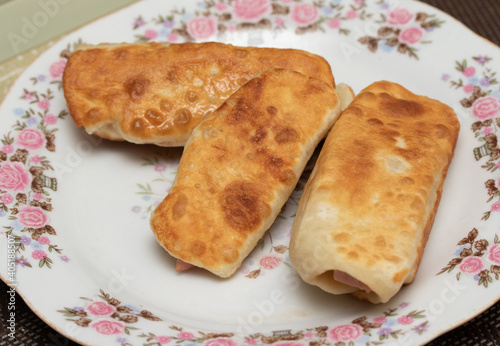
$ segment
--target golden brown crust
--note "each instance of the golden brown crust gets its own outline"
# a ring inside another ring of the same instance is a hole
[[[351,87],[348,85],[344,83],[339,83],[341,84],[336,85],[336,91],[340,98],[341,102],[341,109],[342,111],[346,109],[352,101],[354,99],[355,95]]]
[[[324,137],[340,112],[340,103],[334,89],[324,82],[287,70],[272,70],[263,73],[246,84],[234,94],[219,108],[204,119],[194,131],[183,152],[175,182],[168,195],[152,214],[151,227],[161,245],[173,256],[196,266],[204,268],[222,277],[231,276],[272,223],[293,190],[304,167],[319,141]]]
[[[67,63],[63,77],[63,87],[70,114],[78,126],[84,126],[88,133],[116,140],[125,140],[136,143],[149,143],[164,146],[183,146],[195,126],[199,124],[203,117],[217,108],[236,90],[258,73],[273,68],[290,69],[324,81],[334,87],[335,83],[329,64],[321,57],[300,50],[247,47],[239,47],[220,43],[203,43],[164,44],[158,43],[124,44],[104,44],[96,46],[86,46],[72,54]]]
[[[352,293],[357,297],[362,297],[374,302],[384,302],[394,295],[404,283],[408,284],[413,280],[425,247],[439,203],[443,183],[452,158],[460,126],[456,116],[451,108],[435,100],[413,94],[398,84],[382,81],[373,84],[363,90],[343,113],[329,134],[300,202],[294,223],[290,249],[290,256],[300,275],[307,281],[333,293]],[[340,270],[368,285],[373,292],[367,293],[335,281],[332,274],[333,270]]]

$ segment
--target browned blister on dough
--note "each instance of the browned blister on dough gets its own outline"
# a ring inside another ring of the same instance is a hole
[[[176,180],[167,196],[154,212],[151,219],[151,227],[161,245],[173,256],[183,261],[208,270],[222,277],[227,277],[232,275],[273,222],[296,185],[304,167],[319,142],[326,134],[340,113],[340,103],[335,91],[329,84],[293,71],[277,69],[264,72],[247,83],[234,94],[219,108],[203,120],[195,129],[184,150],[180,163]]]
[[[140,144],[146,143],[164,146],[184,146],[193,129],[201,122],[203,117],[216,109],[234,92],[258,73],[275,68],[294,70],[323,81],[334,87],[335,82],[328,62],[321,57],[301,50],[248,47],[238,47],[227,44],[210,42],[173,44],[163,43],[113,44],[103,44],[95,46],[83,46],[71,55],[64,71],[63,88],[69,111],[78,126],[83,126],[88,133],[112,140],[123,140]]]
[[[460,127],[457,117],[451,108],[441,102],[413,94],[398,84],[382,81],[373,84],[364,89],[343,112],[328,136],[300,201],[293,225],[290,252],[292,263],[305,281],[332,293],[351,293],[358,297],[375,303],[387,301],[398,292],[402,285],[412,282],[423,254],[441,197],[443,184],[453,155]]]

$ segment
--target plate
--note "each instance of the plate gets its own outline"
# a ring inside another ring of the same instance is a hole
[[[500,133],[500,91],[496,74],[500,68],[500,50],[440,11],[415,1],[356,0],[306,1],[279,0],[185,1],[181,7],[161,0],[149,0],[134,4],[70,34],[46,52],[18,78],[0,109],[0,198],[1,250],[0,272],[3,280],[16,290],[45,322],[61,333],[82,344],[154,344],[213,345],[262,344],[291,345],[326,344],[422,344],[474,317],[499,300],[500,274],[500,151],[497,140]],[[200,270],[176,274],[174,261],[157,243],[147,223],[152,209],[164,198],[174,178],[181,150],[112,142],[94,138],[75,126],[68,113],[60,84],[67,57],[78,43],[154,41],[216,41],[235,44],[303,49],[327,58],[337,81],[350,84],[356,92],[375,81],[385,79],[402,84],[415,93],[435,98],[453,107],[463,126],[445,185],[442,200],[416,280],[386,304],[372,305],[347,296],[332,296],[302,282],[290,263],[287,248],[291,225],[306,177],[302,178],[277,220],[232,279],[222,280]],[[15,309],[11,309],[11,326],[15,329]]]

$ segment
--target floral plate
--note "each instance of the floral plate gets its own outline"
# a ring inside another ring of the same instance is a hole
[[[141,1],[68,35],[38,59],[17,81],[0,108],[0,211],[1,251],[0,272],[2,279],[16,289],[37,314],[59,332],[83,344],[156,345],[160,344],[205,345],[269,344],[286,345],[422,344],[474,317],[499,300],[500,290],[500,90],[496,74],[500,69],[500,50],[440,11],[415,1],[359,0],[212,0],[184,1],[181,7],[162,0]],[[347,296],[332,296],[302,282],[289,262],[288,247],[291,225],[310,165],[272,227],[232,279],[222,280],[200,270],[179,274],[174,271],[174,260],[158,245],[148,225],[149,214],[170,189],[182,150],[110,142],[89,136],[75,126],[64,103],[61,79],[68,55],[78,43],[155,41],[176,42],[213,40],[241,45],[301,48],[323,56],[330,62],[337,81],[349,83],[356,92],[375,81],[385,79],[403,84],[413,92],[441,100],[454,108],[462,125],[456,152],[445,185],[441,205],[416,280],[386,304],[372,305]]]

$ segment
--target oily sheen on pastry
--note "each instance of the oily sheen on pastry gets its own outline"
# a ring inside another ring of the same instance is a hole
[[[400,85],[385,81],[381,81],[368,86],[355,98],[330,131],[303,193],[292,228],[290,255],[292,263],[300,275],[305,281],[333,294],[351,293],[358,298],[375,303],[386,302],[398,292],[402,286],[413,281],[424,251],[440,200],[443,185],[453,154],[459,130],[459,123],[456,115],[451,108],[435,100],[413,94]]]
[[[154,211],[150,223],[157,240],[172,256],[188,264],[204,268],[221,277],[228,277],[232,275],[273,222],[294,188],[307,162],[320,140],[324,138],[340,113],[340,101],[335,91],[329,84],[293,71],[278,69],[264,72],[250,81],[228,98],[222,106],[205,118],[194,130],[183,152],[175,181],[169,193]]]
[[[277,68],[293,70],[321,80],[335,88],[334,79],[328,62],[321,57],[301,50],[247,47],[238,47],[227,44],[210,42],[173,44],[164,43],[104,44],[94,46],[82,46],[69,57],[63,76],[63,88],[70,114],[78,126],[83,126],[89,134],[113,140],[123,140],[140,144],[148,143],[163,146],[184,146],[195,126],[199,124],[203,117],[216,109],[234,92],[258,73],[270,69]]]

